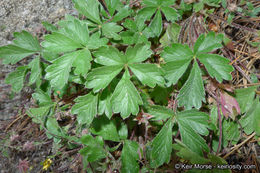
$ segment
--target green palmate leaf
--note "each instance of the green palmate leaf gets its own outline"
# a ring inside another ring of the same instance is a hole
[[[236,97],[237,102],[238,102],[240,107],[241,113],[244,113],[248,111],[253,103],[254,97],[255,97],[255,93],[257,86],[252,86],[254,87],[251,87],[240,89],[235,90],[236,95],[235,99]]]
[[[169,62],[181,60],[191,60],[193,56],[193,53],[188,46],[188,45],[184,44],[186,45],[179,44],[177,43],[173,43],[171,47],[166,47],[162,53],[161,56],[164,58],[165,62]]]
[[[74,73],[78,75],[81,75],[85,77],[91,67],[90,60],[91,62],[92,58],[90,51],[87,49],[83,49],[78,51],[77,52],[74,57],[74,60],[72,66],[75,67]]]
[[[161,76],[161,72],[160,72],[158,67],[154,64],[130,64],[129,66],[132,71],[143,84],[153,88],[157,85],[155,84],[164,85],[164,82],[165,84],[163,77]]]
[[[115,113],[120,113],[121,117],[124,119],[128,117],[131,113],[135,115],[139,112],[139,105],[142,105],[143,103],[141,98],[137,90],[133,84],[130,80],[130,76],[128,71],[126,71],[123,76],[119,83],[117,85],[111,99],[113,111]]]
[[[156,7],[158,5],[158,1],[156,0],[143,0],[143,3],[147,6]]]
[[[163,68],[165,72],[165,77],[167,80],[168,81],[167,86],[169,86],[172,84],[176,84],[178,80],[179,80],[186,70],[192,59],[193,55],[192,51],[190,49],[187,45],[177,44],[179,43],[175,43],[170,47],[166,47],[162,53],[161,55],[164,59],[166,63],[163,67]]]
[[[89,38],[89,33],[88,28],[86,24],[87,23],[80,22],[78,19],[74,18],[73,19],[73,20],[64,21],[66,24],[59,32],[65,35],[71,39],[85,46],[86,45],[87,45]]]
[[[229,62],[229,60],[221,56],[214,54],[200,54],[199,56],[198,54],[198,59],[204,64],[207,70],[211,77],[215,77],[217,81],[221,82],[220,83],[224,80],[222,79],[228,80],[232,80],[232,77],[230,73],[231,72],[234,70],[233,66],[228,64]]]
[[[216,36],[214,32],[211,32],[206,35],[204,34],[200,35],[196,42],[194,46],[194,53],[204,53],[209,52],[222,47],[222,45],[221,43],[223,39],[223,35],[220,34]]]
[[[161,8],[161,9],[165,16],[167,20],[173,22],[177,20],[178,20],[178,19],[180,16],[175,9],[170,7],[165,6]]]
[[[102,136],[104,140],[118,141],[120,140],[119,137],[116,126],[116,124],[115,120],[110,120],[104,116],[102,116],[98,118],[95,118],[92,124],[91,133],[95,134],[96,135]]]
[[[185,72],[190,63],[191,59],[183,59],[185,60],[180,60],[168,62],[163,68],[165,71],[165,78],[166,78],[168,82],[167,81],[167,86],[174,85],[176,84],[181,77]]]
[[[106,116],[110,119],[112,116],[112,109],[111,98],[112,94],[108,88],[104,89],[106,90],[103,90],[99,98],[98,109],[98,114],[101,115],[105,113]]]
[[[5,80],[5,83],[8,84],[12,85],[12,91],[16,92],[16,93],[21,91],[23,87],[24,83],[25,76],[28,68],[28,66],[19,66],[21,67],[17,67],[16,70],[8,74],[8,75]]]
[[[147,112],[153,116],[152,120],[164,120],[164,121],[173,116],[174,116],[174,112],[173,111],[162,106],[156,105],[152,106],[149,106],[147,110],[149,111]]]
[[[138,29],[140,29],[144,27],[145,25],[144,21],[145,23],[145,21],[150,19],[155,12],[156,11],[156,7],[146,7],[138,11],[138,15],[136,16],[138,23],[137,21],[137,25]]]
[[[98,1],[94,0],[73,0],[73,1],[75,5],[75,7],[78,11],[89,19],[98,24],[101,24],[101,21],[99,15],[99,5],[100,5]]]
[[[126,140],[128,136],[128,129],[127,124],[126,124],[123,122],[121,122],[118,128],[118,134],[120,138],[121,139]],[[119,120],[118,118],[117,120]]]
[[[240,137],[240,134],[239,127],[238,123],[237,123],[233,121],[228,121],[224,119],[222,127],[223,133],[222,132],[223,136],[223,145],[224,149],[226,146],[227,148],[228,142],[231,142],[233,145],[237,143]]]
[[[108,9],[110,15],[113,16],[114,12],[115,12],[116,8],[118,5],[120,1],[121,0],[105,0],[106,5]]]
[[[139,153],[138,155],[139,146],[137,142],[128,140],[125,140],[121,156],[122,164],[122,173],[134,173],[139,172],[139,165],[137,161],[139,160]]]
[[[83,46],[79,43],[70,38],[65,35],[61,33],[55,32],[53,32],[53,33],[44,37],[45,41],[41,43],[42,45],[45,49],[47,51],[55,53],[65,52],[72,51],[78,48],[82,48]]]
[[[116,22],[120,21],[130,15],[132,12],[131,7],[130,9],[129,5],[124,5],[124,6],[119,8],[118,10],[117,8],[118,12],[112,17],[114,18],[110,21],[115,22]]]
[[[165,163],[168,163],[170,160],[172,149],[172,128],[173,124],[172,123],[172,119],[169,119],[160,131],[153,140],[151,144],[152,146],[152,148],[150,158],[151,159],[150,163],[152,168],[158,167]]]
[[[17,46],[18,46],[27,50],[31,50],[32,51],[37,52],[41,50],[39,43],[36,37],[34,37],[29,33],[25,31],[21,31],[23,32],[16,32],[15,31],[14,36],[16,39],[12,42]]]
[[[195,164],[204,164],[209,163],[209,160],[201,156],[195,152],[194,152],[188,148],[185,144],[180,141],[176,139],[176,142],[178,143],[173,144],[173,149],[179,151],[175,153],[177,154],[176,155],[186,160],[190,161],[190,163]]]
[[[71,71],[71,67],[76,67],[75,70],[75,74],[85,76],[90,68],[90,62],[92,58],[91,57],[90,53],[87,49],[83,49],[78,51],[70,53],[65,54],[57,59],[53,61],[53,64],[48,66],[46,69],[47,74],[46,74],[45,78],[49,80],[50,80],[51,85],[55,88],[63,88],[68,81],[70,72]]]
[[[137,25],[135,21],[130,19],[126,19],[124,23],[123,24],[124,27],[130,30],[137,31],[138,30]]]
[[[129,30],[121,32],[120,35],[121,36],[124,43],[127,44],[137,44],[142,43],[149,44],[148,39],[142,32],[143,32],[143,28],[142,27],[140,28],[137,27],[138,21],[139,23],[138,18],[136,21],[128,19],[126,19],[125,23],[123,24],[126,28],[130,29]]]
[[[32,118],[33,122],[38,123],[43,123],[43,122],[45,118],[44,116],[48,115],[49,109],[50,111],[51,106],[49,105],[50,106],[45,106],[37,108],[30,108],[27,112],[28,115]]]
[[[209,151],[209,149],[204,139],[193,130],[193,128],[188,125],[190,124],[186,122],[181,120],[181,116],[178,115],[177,118],[178,123],[181,137],[183,143],[187,146],[193,151],[197,153],[202,156],[203,152],[204,151],[210,152]]]
[[[201,72],[198,65],[196,61],[195,61],[193,65],[193,67],[189,76],[189,77],[182,88],[181,89],[179,94],[177,98],[179,101],[179,106],[185,106],[186,109],[191,109],[193,106],[198,109],[201,107],[201,103],[202,99],[205,103],[205,93],[203,85],[202,77],[201,76]]]
[[[129,63],[133,63],[145,61],[152,53],[152,52],[149,45],[142,44],[138,44],[133,47],[128,47],[126,51],[125,55],[127,58],[127,62]]]
[[[92,92],[84,96],[79,96],[79,97],[75,99],[76,104],[73,106],[71,111],[73,114],[77,114],[77,120],[79,123],[80,124],[86,124],[90,125],[94,118],[97,113],[97,109],[98,95],[94,95]]]
[[[124,28],[120,26],[115,23],[104,23],[106,24],[102,24],[102,33],[108,38],[112,38],[116,40],[120,40],[121,39],[120,35],[116,34],[119,32]]]
[[[95,93],[101,90],[102,89],[106,88],[116,75],[118,75],[123,68],[123,66],[121,65],[113,65],[111,66],[107,66],[96,68],[90,72],[87,76],[86,82],[85,85],[88,88],[93,88],[93,90]]]
[[[248,135],[255,131],[259,136],[260,132],[259,134],[260,120],[260,103],[258,98],[255,99],[255,100],[251,102],[251,105],[246,113],[242,118],[240,121],[241,124],[245,133]]]
[[[209,122],[208,124],[209,119],[209,115],[205,113],[197,111],[198,110],[188,110],[186,111],[180,112],[178,115],[178,122],[182,124],[183,125],[191,127],[194,131],[202,135],[206,135],[205,136],[209,134],[208,127],[209,129]]]
[[[79,151],[81,155],[85,156],[88,162],[93,162],[106,157],[106,153],[101,142],[100,142],[98,138],[94,138],[94,137],[90,135],[86,135],[86,136],[81,137],[81,142],[87,147],[85,147]]]
[[[170,46],[170,44],[175,43],[179,42],[178,41],[179,35],[180,29],[181,31],[181,26],[175,23],[171,23],[173,24],[169,24],[164,35],[161,37],[160,42],[162,46],[163,47]]]
[[[106,38],[100,38],[101,34],[100,32],[95,32],[97,33],[92,34],[89,39],[88,41],[87,48],[90,49],[96,49],[103,46],[107,46],[108,39]]]
[[[41,72],[40,61],[40,57],[38,57],[36,58],[29,63],[31,64],[27,65],[31,68],[31,74],[29,80],[29,85],[31,85],[36,82],[37,79],[41,78],[41,74],[42,70]]]
[[[8,45],[6,46],[0,47],[0,58],[4,58],[3,63],[6,64],[14,64],[26,57],[35,53],[34,51],[28,50],[25,49],[14,45]]]
[[[93,53],[95,57],[98,57],[95,60],[95,62],[100,64],[108,66],[115,65],[123,65],[125,61],[122,53],[118,51],[119,50],[115,48],[110,46],[111,47],[102,47],[95,52]]]
[[[53,105],[52,98],[51,100],[50,94],[47,94],[49,93],[43,91],[40,89],[36,89],[36,92],[32,94],[33,99],[37,100],[39,105],[40,106]]]
[[[161,33],[162,29],[162,19],[161,12],[158,10],[155,15],[155,16],[152,20],[148,27],[146,28],[144,32],[147,33],[148,36],[150,37],[154,37],[157,36],[158,38]]]
[[[46,130],[47,137],[50,138],[55,138],[57,136],[61,136],[62,134],[60,130],[59,125],[56,119],[57,118],[48,117],[47,121],[46,122],[46,127],[48,130],[47,132]]]
[[[72,64],[74,60],[75,52],[71,53],[69,53],[62,56],[54,61],[53,60],[53,64],[48,66],[46,69],[47,74],[46,72],[45,78],[49,80],[52,87],[57,88],[63,88],[68,81],[70,71],[71,71]]]
[[[0,48],[0,59],[3,58],[4,58],[3,63],[6,64],[14,64],[26,57],[40,51],[41,49],[38,40],[29,33],[25,31],[20,32],[22,33],[15,32],[14,35],[15,39],[13,42],[14,44],[1,47]]]

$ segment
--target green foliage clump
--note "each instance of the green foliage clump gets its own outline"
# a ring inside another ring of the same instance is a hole
[[[223,164],[227,162],[213,153],[217,150],[218,141],[214,139],[219,137],[220,130],[224,131],[222,147],[227,146],[228,142],[236,144],[240,138],[238,124],[234,121],[223,119],[223,129],[218,128],[218,119],[217,104],[207,103],[205,85],[211,80],[221,83],[225,80],[232,80],[231,73],[234,69],[228,59],[215,53],[222,47],[224,35],[210,32],[199,35],[194,45],[190,46],[177,42],[181,28],[178,24],[174,23],[180,19],[185,11],[182,1],[179,7],[174,0],[144,0],[141,5],[137,7],[128,1],[110,0],[104,0],[102,4],[95,0],[72,0],[81,17],[76,17],[68,15],[55,26],[46,22],[42,23],[50,34],[45,35],[42,42],[27,32],[14,33],[15,39],[12,44],[0,47],[0,56],[5,64],[14,64],[29,56],[34,57],[28,65],[20,66],[6,77],[6,83],[11,85],[14,92],[20,92],[25,85],[30,86],[36,90],[32,96],[40,107],[27,110],[28,115],[45,129],[48,137],[53,139],[56,144],[62,144],[65,140],[71,148],[79,148],[83,146],[79,151],[83,158],[85,169],[89,171],[88,163],[99,163],[104,166],[91,167],[100,171],[104,171],[111,166],[120,163],[122,172],[152,171],[171,161],[174,155],[180,157],[193,164]],[[242,116],[238,116],[238,120],[246,134],[255,133],[259,135],[259,121],[260,109],[259,98],[255,96],[256,87],[235,90],[235,96],[240,106]],[[76,126],[76,134],[68,133],[72,124],[65,126],[60,126],[57,120],[56,114],[61,112],[69,112],[71,116],[76,114],[76,120],[73,125]],[[215,7],[219,6],[221,1],[211,1],[207,0],[194,5],[195,13],[201,10],[205,4]],[[206,142],[209,132],[214,137],[212,146],[213,152]],[[71,102],[64,105],[60,104],[66,96],[75,96]],[[136,132],[136,127],[145,123],[145,132]],[[133,139],[130,134],[142,136],[146,141]],[[121,152],[119,159],[112,156],[114,151]],[[163,21],[169,22],[167,29],[164,28]],[[171,101],[175,102],[175,107],[168,106]],[[148,130],[153,136],[148,138]],[[157,52],[156,48],[163,49]],[[202,78],[207,75],[207,79]]]

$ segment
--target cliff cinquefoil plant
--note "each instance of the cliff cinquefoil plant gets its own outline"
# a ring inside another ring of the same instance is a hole
[[[124,172],[146,172],[153,171],[163,165],[168,163],[177,156],[192,164],[226,164],[225,160],[215,155],[218,141],[214,139],[212,147],[207,142],[209,133],[217,138],[220,131],[229,131],[223,137],[223,142],[220,146],[226,146],[229,141],[236,143],[240,137],[227,135],[239,129],[237,124],[228,120],[223,120],[223,129],[219,129],[217,122],[218,118],[217,107],[214,103],[208,103],[205,98],[206,94],[204,84],[211,80],[221,83],[225,80],[232,80],[231,72],[234,70],[228,59],[220,55],[212,53],[221,48],[224,35],[211,32],[200,35],[197,39],[193,47],[175,42],[163,49],[160,54],[155,54],[155,49],[159,47],[158,41],[164,32],[163,21],[170,22],[178,21],[181,17],[176,8],[175,0],[144,0],[141,5],[131,1],[105,0],[101,3],[96,0],[73,0],[80,17],[69,15],[56,26],[45,22],[44,25],[48,31],[41,42],[31,34],[25,31],[13,34],[15,38],[12,44],[0,47],[0,57],[5,64],[15,64],[25,58],[31,57],[28,65],[19,66],[5,78],[6,83],[12,85],[12,91],[17,93],[21,91],[24,85],[32,87],[35,91],[32,96],[39,107],[28,109],[27,114],[46,131],[47,136],[53,139],[56,144],[68,145],[74,149],[78,148],[79,152],[83,157],[84,169],[88,171],[105,171],[111,168],[116,168]],[[241,118],[241,124],[248,134],[255,132],[259,135],[257,128],[259,116],[259,103],[255,97],[254,88],[246,90],[237,90],[235,94],[241,109],[241,114],[247,114]],[[57,114],[65,114],[71,116],[77,119],[66,125],[60,125]],[[175,108],[161,104],[153,100],[154,93],[162,100],[175,100]],[[250,93],[248,100],[242,99],[246,93]],[[256,109],[244,105],[251,102]],[[202,76],[208,76],[208,80],[203,80]],[[114,155],[115,151],[120,152],[119,156]],[[226,173],[230,170],[221,170]],[[69,131],[74,127],[74,132]]]

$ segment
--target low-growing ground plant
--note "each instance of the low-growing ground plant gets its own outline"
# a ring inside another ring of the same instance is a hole
[[[0,57],[5,64],[15,64],[24,59],[29,57],[30,63],[18,67],[6,77],[5,81],[12,86],[12,91],[17,93],[21,91],[25,85],[34,89],[32,96],[38,106],[27,110],[27,115],[44,130],[48,136],[58,148],[64,146],[71,150],[77,150],[81,156],[83,165],[82,169],[88,172],[102,172],[119,170],[121,172],[162,172],[178,170],[183,170],[191,172],[201,172],[204,168],[209,172],[230,172],[230,169],[219,169],[219,165],[227,164],[224,148],[255,137],[259,145],[260,128],[260,103],[257,95],[258,85],[234,90],[231,84],[236,72],[230,59],[224,53],[227,40],[225,33],[210,31],[208,27],[195,25],[196,22],[207,22],[207,13],[213,13],[214,9],[220,7],[222,1],[205,1],[188,3],[184,1],[166,0],[121,1],[117,0],[73,0],[75,7],[79,13],[78,17],[69,15],[55,25],[43,21],[43,25],[48,33],[42,38],[37,38],[26,31],[14,33],[14,39],[12,44],[0,47]],[[197,167],[183,168],[185,164],[197,164]],[[43,163],[46,171],[52,163]],[[254,16],[256,12],[252,10],[246,13]],[[180,21],[188,21],[185,25],[179,26]],[[249,136],[246,140],[242,133]],[[208,11],[203,11],[206,6]]]

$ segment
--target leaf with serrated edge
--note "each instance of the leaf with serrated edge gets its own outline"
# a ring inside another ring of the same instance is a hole
[[[217,81],[221,83],[224,80],[222,79],[228,80],[232,80],[232,77],[230,73],[234,70],[233,66],[228,64],[229,62],[229,60],[221,56],[214,54],[200,54],[197,56],[200,62],[204,64],[207,70],[211,77],[215,77]]]
[[[116,34],[119,32],[124,28],[120,26],[115,23],[106,23],[102,25],[102,33],[108,38],[112,38],[116,40],[120,40],[121,39],[120,35]]]
[[[121,65],[114,65],[112,66],[105,66],[97,68],[96,68],[90,72],[87,76],[87,80],[85,84],[86,88],[93,88],[93,90],[95,93],[102,89],[106,88],[111,81],[118,75],[123,68],[123,66]]]
[[[82,46],[81,44],[68,37],[63,34],[57,32],[53,32],[53,33],[44,37],[45,41],[44,40],[41,44],[45,49],[47,51],[55,53],[65,52],[72,51],[78,48],[81,48]]]
[[[151,159],[150,164],[151,162],[151,167],[158,167],[164,164],[164,163],[168,163],[170,161],[172,149],[172,128],[173,124],[172,123],[172,119],[169,119],[160,131],[153,140],[151,144],[152,148],[151,153]]]
[[[17,32],[14,33],[15,40],[13,41],[14,45],[9,45],[0,47],[0,59],[3,58],[4,58],[3,63],[6,64],[14,64],[26,57],[35,53],[41,50],[39,43],[36,37],[34,37],[29,33],[25,31],[23,31],[19,33]]]
[[[182,122],[181,123],[186,125],[190,127],[195,131],[200,134],[205,136],[209,134],[208,127],[209,129],[209,122],[208,124],[209,119],[209,115],[203,112],[199,112],[199,111],[192,109],[194,110],[189,110],[180,112],[178,115],[178,122]]]
[[[137,142],[128,140],[126,140],[125,139],[124,144],[121,157],[122,163],[122,173],[134,173],[139,172],[139,165],[137,161],[139,160],[138,149],[139,151],[139,146]]]
[[[73,53],[68,53],[55,60],[52,65],[50,65],[46,68],[46,72],[47,72],[45,76],[46,79],[50,80],[51,86],[57,88],[61,88],[65,86],[65,84],[67,84],[69,76],[69,74],[71,70],[72,64],[74,60],[75,55],[77,55],[77,52],[71,52]]]
[[[90,60],[91,62],[92,58],[90,51],[87,49],[83,49],[78,51],[77,52],[77,53],[74,58],[74,60],[72,66],[75,67],[74,73],[78,75],[83,75],[85,77],[91,67]]]
[[[78,43],[79,43],[85,46],[87,45],[89,38],[89,33],[88,28],[86,24],[87,23],[81,23],[78,19],[74,18],[74,20],[68,21],[66,21],[66,25],[64,29],[63,27],[59,32],[64,34],[65,35]]]
[[[5,80],[5,83],[8,84],[12,85],[12,91],[13,91],[17,93],[21,91],[23,87],[24,83],[25,75],[28,68],[27,66],[20,66],[16,68],[16,70],[8,74],[8,75]]]
[[[173,43],[171,47],[166,47],[163,52],[162,51],[161,57],[163,57],[164,61],[167,62],[182,60],[187,59],[187,60],[191,60],[193,56],[193,53],[188,46],[189,45],[184,45],[177,43]]]
[[[74,0],[75,8],[82,14],[91,20],[97,23],[97,24],[101,24],[101,21],[99,15],[99,5],[100,5],[98,1],[96,0]]]
[[[153,88],[157,85],[155,84],[161,84],[162,86],[165,82],[158,68],[155,64],[129,64],[129,66],[132,71],[143,84]]]
[[[235,92],[236,96],[235,97],[237,101],[239,104],[241,111],[241,113],[243,113],[247,112],[253,103],[254,97],[255,97],[255,93],[257,86],[253,86],[251,87],[239,89],[236,89]]]
[[[259,135],[259,130],[258,130],[260,126],[259,122],[260,122],[259,116],[260,114],[260,106],[259,99],[256,98],[254,101],[252,101],[251,105],[246,113],[240,120],[241,125],[243,128],[244,132],[248,135],[249,135],[254,131],[256,131]]]
[[[108,88],[107,88],[103,90],[99,98],[98,107],[98,114],[101,115],[105,113],[106,117],[107,116],[110,120],[112,116],[112,109],[111,98],[112,94]]]
[[[36,92],[32,94],[33,99],[37,100],[38,102],[37,104],[40,106],[53,105],[52,98],[51,100],[50,94],[47,94],[49,93],[43,91],[40,89],[36,89]]]
[[[183,87],[181,89],[179,93],[177,98],[179,102],[179,106],[185,106],[186,109],[191,109],[193,106],[198,109],[201,107],[201,101],[204,101],[205,103],[205,93],[202,79],[201,74],[201,72],[198,65],[196,61],[195,61],[193,65],[193,67],[189,76]]]
[[[94,95],[92,92],[86,95],[77,97],[74,101],[77,103],[71,109],[72,114],[77,114],[77,120],[79,124],[91,124],[93,120],[97,113],[97,109],[98,95]]]
[[[163,69],[165,70],[165,78],[166,78],[168,82],[167,83],[168,87],[170,85],[175,85],[181,77],[185,72],[190,63],[191,59],[186,59],[182,60],[179,60],[166,63],[164,67],[163,65]]]
[[[105,0],[108,10],[110,15],[113,16],[114,12],[115,12],[116,8],[120,1],[118,0]]]
[[[135,115],[139,112],[139,105],[141,105],[144,103],[143,102],[137,90],[133,84],[130,80],[130,76],[128,70],[126,70],[122,78],[118,84],[117,85],[111,99],[113,111],[115,113],[120,113],[121,117],[124,119],[128,117],[131,113]]]
[[[8,45],[6,46],[0,47],[0,59],[3,58],[3,64],[14,64],[18,62],[24,58],[35,53],[34,51],[28,50],[25,49],[14,45]]]
[[[111,47],[102,47],[100,48],[92,54],[96,57],[95,62],[99,64],[107,66],[116,65],[123,65],[125,63],[123,55],[119,50],[114,47],[110,46]]]
[[[204,139],[192,129],[187,122],[181,120],[181,115],[177,115],[177,120],[179,127],[181,138],[183,143],[188,146],[191,150],[201,155],[202,157],[203,151],[203,150],[209,152],[209,149]]]
[[[104,140],[116,141],[118,142],[120,140],[119,137],[117,130],[116,124],[115,120],[110,120],[106,117],[104,116],[100,116],[102,117],[95,118],[93,121],[91,131],[94,135],[102,136]]]
[[[31,69],[31,74],[29,80],[29,85],[31,85],[36,82],[37,79],[41,77],[41,72],[40,61],[40,57],[36,57],[35,59],[30,62],[29,66]]]
[[[161,33],[162,29],[162,19],[161,12],[158,10],[155,15],[155,16],[152,20],[148,27],[146,28],[148,28],[148,32],[152,32],[149,34],[152,38],[153,37],[157,36],[158,38]]]
[[[127,62],[130,63],[141,62],[146,60],[152,53],[152,52],[149,45],[142,44],[138,44],[133,47],[131,47],[129,46],[126,51],[125,55],[127,58]]]
[[[167,20],[173,22],[177,20],[180,16],[174,8],[168,7],[162,7],[161,9],[165,16]]]
[[[222,43],[221,45],[222,40],[222,36],[220,34],[216,36],[214,32],[209,32],[205,37],[205,34],[200,35],[195,44],[194,45],[194,53],[204,53],[209,52],[222,47]]]
[[[36,52],[41,50],[39,43],[36,37],[34,37],[29,33],[27,31],[24,31],[20,32],[16,32],[14,33],[14,37],[16,38],[13,42],[15,45],[25,49],[30,50]]]
[[[149,114],[152,115],[152,120],[166,120],[171,117],[174,116],[174,112],[171,110],[162,106],[156,105],[152,105],[154,106],[149,106],[147,109]]]
[[[97,32],[95,33],[90,36],[86,47],[89,49],[96,49],[103,46],[107,46],[108,40],[107,38],[100,38],[101,34],[100,32]]]
[[[177,154],[176,155],[186,160],[188,160],[193,164],[204,164],[209,163],[209,160],[199,155],[195,152],[191,150],[183,143],[177,139],[176,140],[177,143],[173,144],[173,149],[179,151],[175,153]]]
[[[98,140],[98,137],[94,138],[94,137],[90,135],[86,135],[81,137],[81,142],[87,146],[83,148],[78,152],[82,155],[86,157],[88,162],[93,162],[106,157],[106,153],[102,146]]]

